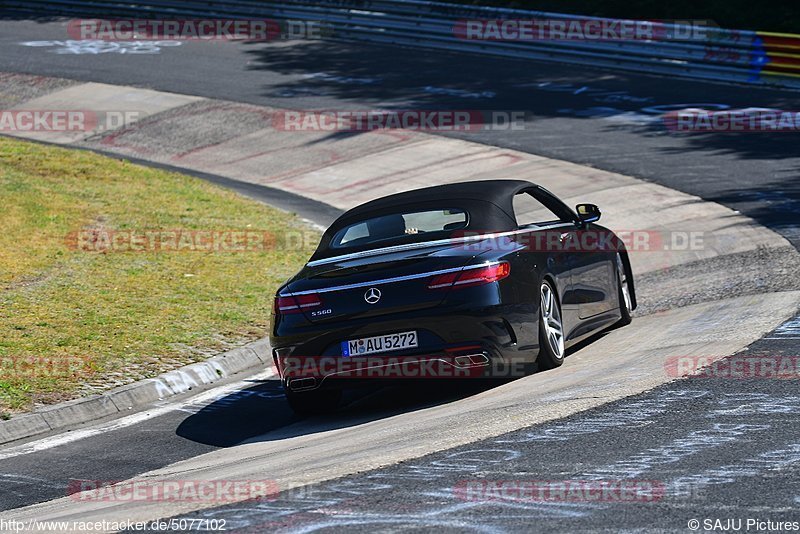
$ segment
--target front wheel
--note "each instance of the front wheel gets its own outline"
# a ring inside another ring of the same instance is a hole
[[[557,293],[551,283],[547,281],[543,281],[540,288],[540,300],[539,329],[540,347],[538,361],[539,369],[546,370],[561,366],[564,360],[564,330],[560,310],[560,305]]]

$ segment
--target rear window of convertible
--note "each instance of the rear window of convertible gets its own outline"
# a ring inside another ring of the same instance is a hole
[[[438,209],[432,210],[396,213],[372,218],[352,224],[341,229],[334,236],[331,242],[332,248],[342,248],[368,245],[388,240],[394,240],[408,236],[416,236],[427,233],[435,234],[465,228],[468,222],[468,214],[462,209]]]

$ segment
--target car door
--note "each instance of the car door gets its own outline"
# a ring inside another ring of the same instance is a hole
[[[616,290],[615,251],[604,245],[604,238],[609,231],[595,225],[590,224],[576,232],[576,237],[578,241],[576,248],[580,251],[574,256],[571,274],[572,278],[572,297],[578,305],[580,319],[584,320],[608,311],[616,306]]]
[[[519,239],[526,244],[523,255],[525,262],[530,265],[532,270],[542,269],[553,276],[556,282],[556,288],[561,300],[562,316],[566,338],[578,324],[580,311],[574,295],[574,286],[572,278],[572,268],[576,261],[576,252],[566,245],[576,239],[577,227],[573,218],[574,214],[553,196],[549,198],[545,192],[538,187],[520,191],[513,199],[513,207],[518,227],[522,234]],[[538,286],[536,292],[538,299]]]
[[[608,236],[612,233],[601,226],[582,222],[576,213],[546,189],[538,187],[531,193],[535,198],[558,216],[561,222],[566,224],[559,228],[559,247],[562,252],[562,259],[569,264],[570,280],[568,287],[562,297],[562,301],[575,320],[570,325],[578,328],[580,322],[608,311],[616,306],[615,250],[613,246],[609,246]],[[571,225],[565,223],[571,221]]]

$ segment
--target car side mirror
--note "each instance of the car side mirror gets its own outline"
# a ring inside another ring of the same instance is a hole
[[[576,210],[581,222],[584,223],[590,223],[598,221],[601,217],[601,212],[597,205],[587,203],[583,203],[576,206]]]

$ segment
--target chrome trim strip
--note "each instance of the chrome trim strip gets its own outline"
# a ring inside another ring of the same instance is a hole
[[[454,272],[482,268],[501,263],[498,261],[493,261],[475,265],[468,265],[456,268],[452,268],[426,272],[383,279],[318,289],[286,293],[282,293],[277,296],[281,297],[296,296],[306,294],[322,293],[373,286],[384,284],[410,280]]]
[[[377,255],[416,249],[439,245],[452,244],[470,241],[478,241],[529,232],[552,229],[567,226],[574,226],[574,222],[566,222],[553,225],[543,226],[535,228],[529,228],[497,233],[446,239],[413,243],[363,251],[307,262],[306,266],[311,267],[335,262],[343,260],[355,259]]]

